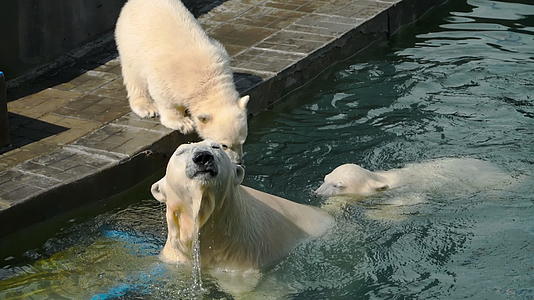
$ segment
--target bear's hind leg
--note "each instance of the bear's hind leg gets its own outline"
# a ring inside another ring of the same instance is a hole
[[[122,72],[124,80],[124,84],[126,88],[128,96],[130,106],[133,112],[142,118],[150,118],[154,117],[158,115],[158,110],[154,102],[150,97],[148,91],[146,82],[134,73],[134,72],[124,65],[122,65]]]

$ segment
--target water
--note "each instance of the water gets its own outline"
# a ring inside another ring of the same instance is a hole
[[[413,298],[534,299],[534,181],[534,5],[527,1],[453,1],[394,37],[387,45],[334,67],[314,82],[286,99],[285,104],[252,120],[246,147],[247,185],[306,204],[322,205],[325,201],[310,194],[319,186],[324,175],[340,164],[350,162],[372,170],[389,169],[441,157],[471,157],[488,161],[510,175],[515,182],[507,188],[450,193],[456,187],[452,184],[446,191],[427,194],[424,202],[376,215],[384,209],[378,204],[391,194],[383,194],[343,208],[331,233],[302,245],[265,273],[257,289],[259,295],[285,295],[293,299],[406,299]],[[164,208],[146,195],[136,195],[127,201],[59,224],[57,232],[39,229],[25,235],[13,249],[1,249],[0,298],[76,298],[151,297],[156,299],[189,298],[193,296],[191,270],[159,262],[156,256],[165,242]],[[205,299],[230,297],[208,274],[201,274]]]
[[[201,295],[203,291],[202,286],[201,266],[200,247],[199,212],[201,200],[197,200],[197,201],[193,203],[198,203],[194,209],[194,216],[193,218],[195,222],[194,226],[192,246],[192,274],[193,280],[192,289],[198,293],[197,296]]]

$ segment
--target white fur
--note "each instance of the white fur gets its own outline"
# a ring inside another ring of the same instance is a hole
[[[152,117],[159,114],[163,125],[170,128],[179,130],[185,134],[195,130],[203,139],[211,139],[228,146],[229,155],[238,162],[241,158],[242,147],[247,135],[247,118],[246,107],[249,97],[240,98],[235,87],[227,53],[221,44],[209,38],[186,7],[178,0],[129,0],[123,7],[116,25],[116,40],[121,62],[123,78],[132,110],[141,117]]]
[[[314,192],[323,196],[334,196],[350,197],[358,199],[391,189],[403,193],[388,193],[389,198],[381,202],[390,206],[415,205],[426,201],[425,193],[444,193],[451,194],[465,193],[489,189],[497,189],[502,188],[513,183],[511,176],[489,163],[484,161],[470,158],[443,158],[415,164],[409,164],[403,168],[384,171],[372,172],[354,164],[345,164],[338,167],[324,177],[324,183]],[[346,199],[340,201],[339,197],[335,197],[327,202],[327,206],[339,206],[342,202],[347,203]],[[376,210],[375,214],[380,214],[382,210]]]
[[[232,163],[217,143],[206,141],[200,143],[181,145],[170,159],[165,177],[153,185],[152,193],[157,200],[166,203],[167,211],[168,238],[160,257],[165,261],[187,263],[191,261],[191,242],[196,227],[200,232],[201,263],[203,268],[214,268],[226,270],[246,270],[262,268],[271,264],[284,256],[302,240],[323,234],[333,223],[332,218],[325,212],[317,208],[300,204],[241,185],[244,173],[241,167]],[[206,151],[213,154],[218,173],[213,177],[191,177],[187,170],[195,170],[191,159],[200,151]]]

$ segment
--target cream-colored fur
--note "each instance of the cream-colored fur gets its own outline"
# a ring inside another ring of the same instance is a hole
[[[232,163],[219,144],[211,141],[206,141],[198,143],[181,145],[172,156],[167,167],[166,175],[152,186],[152,194],[158,200],[166,204],[168,232],[167,240],[161,255],[162,260],[169,262],[191,263],[192,242],[199,231],[201,264],[203,268],[212,268],[227,270],[256,270],[269,265],[283,257],[300,242],[308,238],[320,236],[333,224],[332,218],[325,212],[317,208],[300,204],[244,186],[240,185],[244,175],[244,171],[241,166]]]
[[[480,191],[491,191],[510,187],[517,181],[508,174],[488,162],[471,158],[443,158],[420,163],[408,164],[404,168],[372,172],[354,164],[345,164],[338,167],[325,176],[324,182],[315,192],[320,195],[329,197],[322,208],[334,213],[340,211],[341,207],[351,203],[362,201],[365,197],[384,192],[379,197],[372,200],[372,204],[367,203],[365,215],[371,219],[393,221],[402,221],[417,210],[416,205],[427,202],[429,195],[439,195],[447,197],[453,197]]]
[[[409,164],[403,168],[384,171],[371,172],[355,164],[345,164],[338,167],[324,177],[324,183],[314,192],[323,196],[349,196],[363,198],[385,190],[395,189],[404,191],[402,197],[397,197],[387,200],[388,205],[409,205],[424,202],[424,193],[431,192],[452,193],[466,192],[487,189],[496,189],[504,187],[512,183],[512,177],[488,162],[471,158],[442,158],[421,163]]]
[[[355,164],[345,164],[338,167],[324,177],[324,182],[315,192],[320,195],[327,196],[345,195],[366,196],[390,189],[408,186],[418,190],[434,190],[445,185],[451,190],[481,189],[490,187],[494,188],[510,182],[510,176],[488,162],[471,158],[444,158],[413,164],[409,164],[403,168],[384,171],[369,171]]]
[[[123,7],[116,25],[116,40],[121,62],[123,76],[131,108],[139,117],[153,117],[159,114],[161,122],[164,126],[186,133],[191,132],[195,129],[202,138],[214,140],[228,147],[228,153],[234,161],[240,161],[242,153],[242,147],[247,135],[247,118],[246,107],[249,97],[240,97],[235,87],[227,53],[221,44],[209,38],[192,15],[179,0],[129,0]]]

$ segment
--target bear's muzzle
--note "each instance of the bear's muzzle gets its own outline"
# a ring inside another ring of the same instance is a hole
[[[208,177],[213,177],[217,176],[218,172],[217,166],[215,162],[215,157],[211,152],[207,151],[197,151],[193,153],[192,159],[192,163],[189,163],[187,168],[186,175],[190,178],[202,177],[204,180]]]

